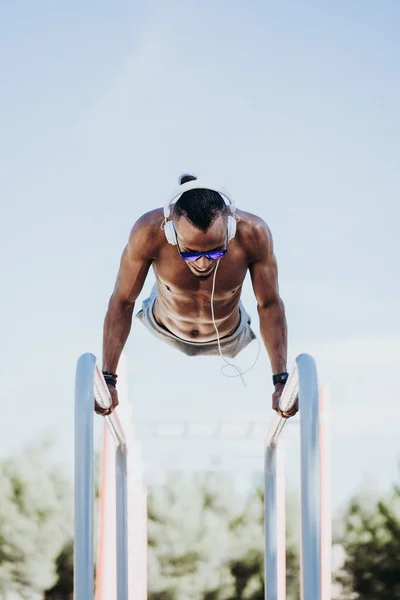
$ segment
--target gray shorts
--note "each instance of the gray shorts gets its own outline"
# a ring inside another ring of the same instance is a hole
[[[157,295],[157,287],[154,286],[149,297],[143,301],[142,308],[136,315],[152,334],[185,354],[189,356],[208,355],[219,355],[217,339],[205,342],[186,341],[176,336],[166,329],[160,326],[156,321],[154,317],[153,310]],[[234,358],[242,350],[256,338],[256,336],[251,328],[251,319],[245,310],[241,302],[239,302],[240,322],[235,331],[231,334],[220,339],[221,350],[223,355],[230,358]]]

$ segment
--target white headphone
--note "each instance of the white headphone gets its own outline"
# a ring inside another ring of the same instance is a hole
[[[177,245],[177,238],[173,220],[168,220],[171,213],[171,204],[175,201],[185,192],[194,189],[205,189],[217,192],[227,200],[226,204],[229,208],[231,213],[228,217],[227,227],[228,233],[228,242],[235,237],[238,217],[236,215],[236,208],[227,191],[219,186],[209,185],[205,182],[196,179],[183,184],[173,190],[169,197],[164,209],[164,220],[162,226],[164,230],[167,241],[173,245]]]

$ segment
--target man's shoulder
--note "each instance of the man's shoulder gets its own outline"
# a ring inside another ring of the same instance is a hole
[[[237,210],[236,213],[239,218],[237,225],[237,230],[242,242],[251,244],[252,242],[263,243],[269,243],[271,240],[271,232],[269,227],[265,220],[259,216],[242,210]]]
[[[163,208],[155,208],[141,215],[134,224],[133,229],[140,230],[144,229],[149,230],[154,230],[161,229],[161,225],[164,218],[163,212]]]
[[[153,254],[156,250],[165,240],[165,235],[162,229],[162,224],[164,217],[162,208],[157,208],[141,215],[132,226],[129,238],[129,246],[141,246],[146,254],[150,253]]]
[[[237,225],[237,240],[241,247],[245,252],[249,263],[265,260],[273,254],[272,235],[268,225],[260,216],[241,210],[237,210],[237,215],[239,218]]]

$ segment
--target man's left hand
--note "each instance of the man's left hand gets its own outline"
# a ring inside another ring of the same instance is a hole
[[[283,411],[279,408],[279,404],[280,400],[285,384],[275,384],[275,390],[272,397],[272,407],[280,416],[284,418],[288,418],[294,416],[298,411],[298,400],[295,404],[290,411]]]

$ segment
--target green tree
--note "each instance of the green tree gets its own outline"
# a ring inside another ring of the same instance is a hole
[[[376,501],[371,509],[357,497],[351,501],[344,517],[344,532],[336,541],[341,544],[345,554],[345,560],[335,579],[341,586],[345,597],[363,600],[400,600],[400,499],[400,491],[399,487],[394,487],[388,499]]]
[[[64,468],[52,463],[49,457],[50,444],[42,441],[32,445],[16,456],[2,461],[0,467],[0,595],[13,592],[29,598],[32,592],[41,593],[52,584],[55,576],[55,559],[66,540],[70,538],[72,533],[72,501],[70,481],[64,476]]]
[[[73,600],[73,540],[70,540],[65,544],[56,560],[56,565],[57,583],[44,593],[44,600]]]

